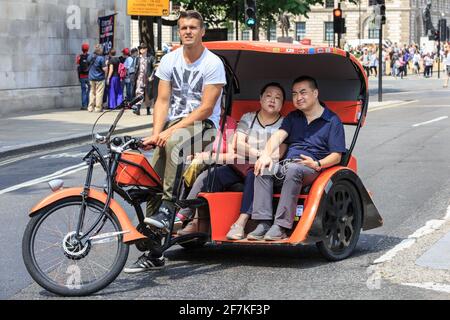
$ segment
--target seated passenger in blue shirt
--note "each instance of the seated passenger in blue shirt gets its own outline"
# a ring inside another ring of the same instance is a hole
[[[308,76],[302,76],[294,80],[292,90],[293,104],[297,110],[292,111],[284,120],[279,130],[272,135],[265,148],[255,165],[255,174],[254,197],[252,219],[260,221],[254,231],[248,234],[247,239],[252,240],[279,240],[287,238],[286,231],[292,228],[297,205],[297,198],[303,186],[311,184],[323,168],[327,168],[340,163],[342,154],[346,151],[344,129],[338,116],[319,102],[319,90],[316,80]],[[297,159],[287,164],[284,178],[280,180],[273,175],[280,176],[281,166],[274,166],[274,162],[270,156],[282,143],[288,143],[287,159]],[[281,195],[276,212],[273,218],[272,204],[274,184],[282,187]]]

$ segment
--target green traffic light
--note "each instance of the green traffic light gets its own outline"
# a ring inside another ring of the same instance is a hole
[[[246,25],[249,26],[254,26],[256,23],[255,19],[251,18],[248,18],[246,21]]]

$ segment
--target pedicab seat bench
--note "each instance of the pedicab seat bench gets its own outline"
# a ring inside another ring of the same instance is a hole
[[[358,123],[361,110],[361,103],[358,101],[324,101],[325,105],[339,116],[343,124],[354,125]],[[246,113],[256,111],[260,109],[260,102],[256,100],[234,100],[231,115],[237,121]],[[280,113],[285,116],[295,109],[292,102],[286,102],[283,107]],[[243,183],[236,183],[226,190],[229,192],[243,192],[244,188]],[[302,187],[299,198],[306,198],[311,188],[311,185]],[[356,160],[352,155],[347,166],[356,171],[357,167]],[[279,199],[281,191],[281,187],[274,187],[274,197]],[[346,154],[342,154],[343,163],[346,158]]]

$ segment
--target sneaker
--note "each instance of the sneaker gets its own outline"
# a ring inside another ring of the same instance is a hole
[[[132,112],[137,115],[140,115],[140,107],[134,106],[132,106],[132,110],[133,110]]]
[[[287,238],[287,235],[284,228],[275,224],[273,225],[272,225],[268,232],[265,234],[264,239],[264,240],[269,241],[281,240]]]
[[[144,254],[138,258],[138,260],[128,267],[124,268],[123,272],[128,273],[138,273],[146,271],[157,270],[164,268],[165,264],[165,259],[163,255],[162,256],[158,258],[154,258],[150,257],[145,254]]]
[[[181,220],[178,216],[178,214],[175,218],[174,223],[173,232],[175,232],[181,229],[183,224],[183,220]]]
[[[229,231],[226,236],[228,240],[240,240],[244,239],[244,227],[241,226],[241,225],[234,223],[231,227]]]
[[[248,240],[263,240],[264,237],[268,230],[270,229],[271,225],[269,221],[264,221],[259,223],[255,230],[248,234],[247,237]]]
[[[171,217],[174,213],[172,207],[166,203],[163,203],[156,214],[151,216],[144,219],[144,223],[148,224],[160,229],[164,229],[168,231],[170,226],[170,221]]]

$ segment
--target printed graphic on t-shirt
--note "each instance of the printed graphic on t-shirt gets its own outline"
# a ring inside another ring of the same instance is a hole
[[[183,74],[181,76],[176,67],[173,67],[173,72],[172,95],[170,117],[177,117],[183,114],[189,114],[195,109],[199,107],[201,100],[203,84],[203,79],[202,75],[199,71],[183,70]]]

